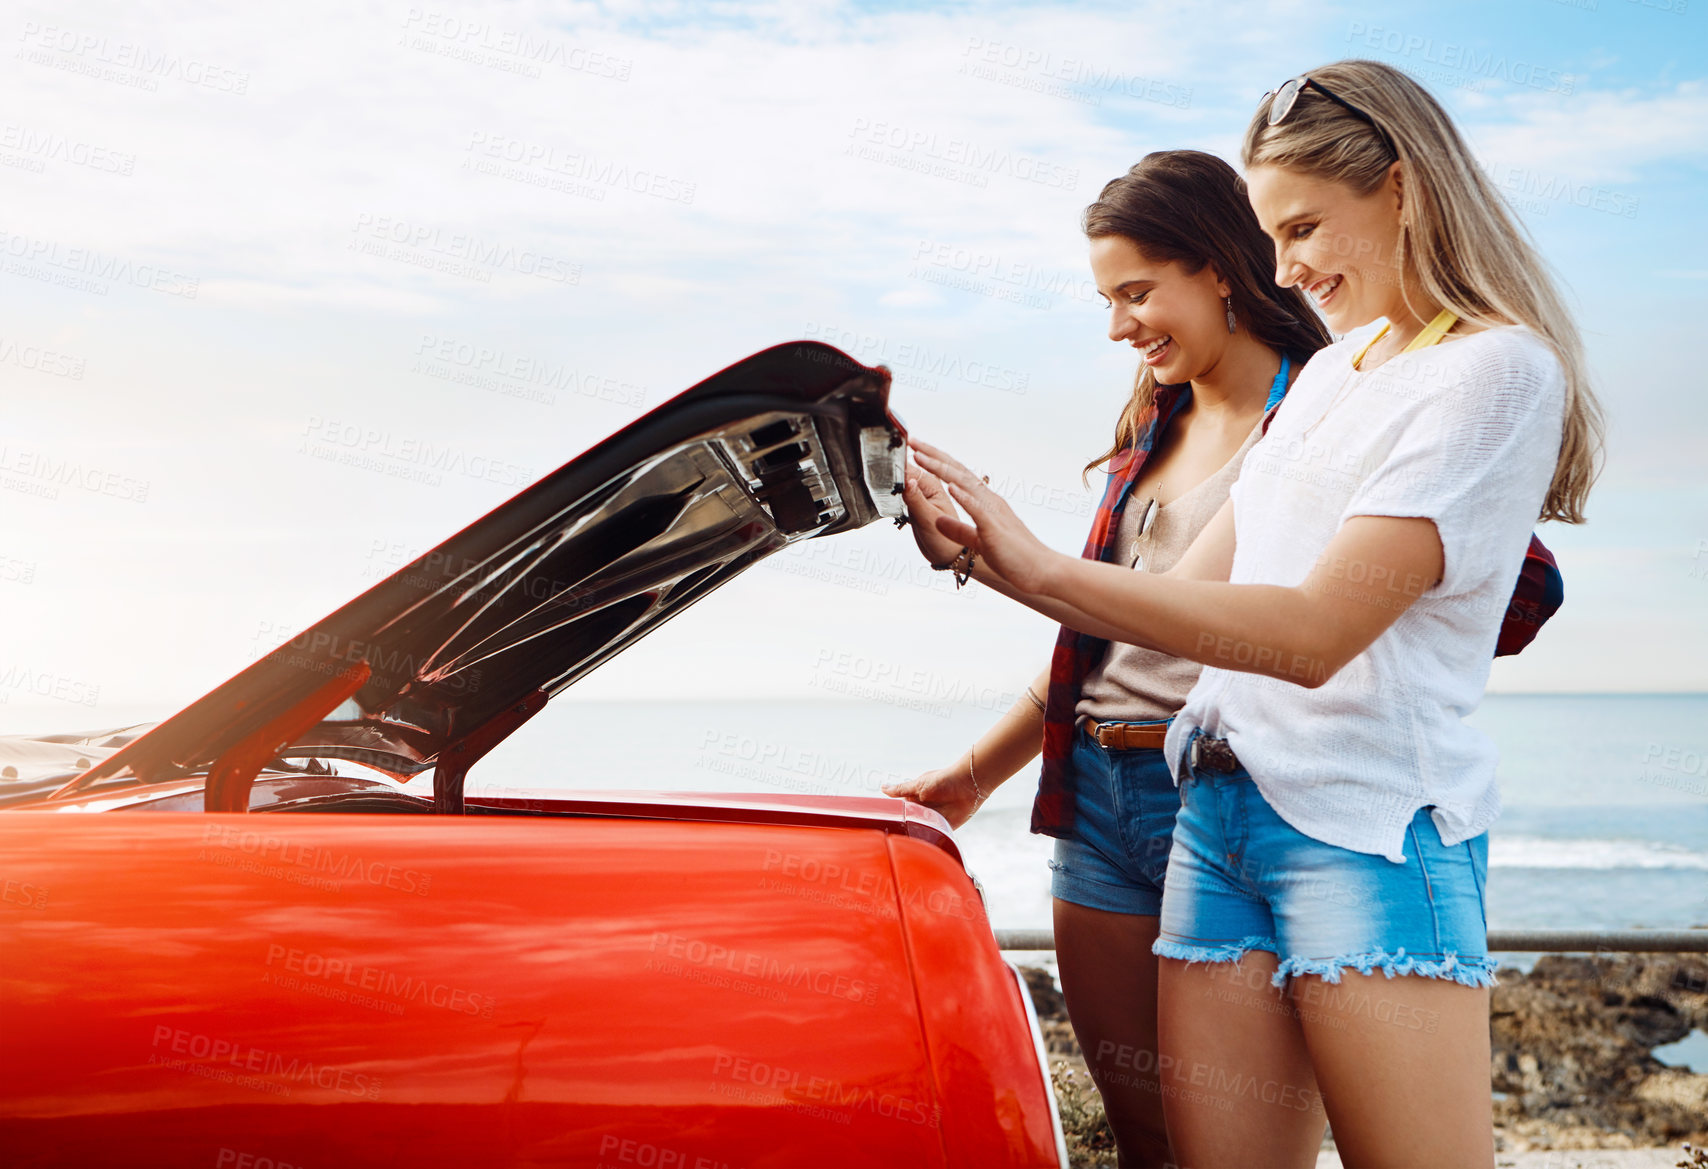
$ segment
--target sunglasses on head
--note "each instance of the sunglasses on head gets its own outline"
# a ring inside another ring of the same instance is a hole
[[[1398,157],[1398,152],[1391,138],[1370,114],[1335,94],[1320,82],[1306,74],[1286,81],[1277,89],[1266,92],[1261,100],[1269,102],[1267,121],[1270,126],[1279,125],[1292,110],[1301,92],[1308,87],[1328,98],[1371,126],[1376,132],[1391,153]]]

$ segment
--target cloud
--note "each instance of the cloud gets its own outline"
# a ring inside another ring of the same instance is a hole
[[[1653,166],[1685,164],[1699,170],[1708,153],[1708,84],[1690,80],[1659,94],[1581,90],[1569,98],[1532,94],[1513,94],[1467,124],[1469,134],[1482,157],[1506,166],[1551,173],[1580,183],[1634,183]]]

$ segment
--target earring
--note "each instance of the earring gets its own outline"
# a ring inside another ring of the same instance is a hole
[[[1231,296],[1225,298],[1226,310],[1226,321],[1228,330],[1230,334],[1236,332],[1236,318],[1231,303]]]

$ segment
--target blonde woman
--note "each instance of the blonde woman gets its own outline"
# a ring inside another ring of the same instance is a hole
[[[980,580],[1075,630],[1204,664],[1163,748],[1181,794],[1161,908],[1158,1071],[1173,1154],[1184,1167],[1312,1165],[1324,1108],[1346,1164],[1491,1166],[1486,899],[1487,828],[1498,813],[1493,743],[1462,720],[1480,701],[1512,587],[1537,518],[1580,522],[1599,453],[1602,427],[1575,329],[1545,269],[1438,104],[1406,75],[1377,62],[1347,61],[1311,71],[1265,96],[1242,146],[1251,204],[1277,252],[1276,284],[1308,293],[1336,332],[1359,331],[1312,357],[1242,464],[1228,500],[1169,573],[1151,574],[1048,550],[979,477],[933,445],[912,440],[922,486],[939,479],[969,518],[934,514],[933,527],[964,546]]]

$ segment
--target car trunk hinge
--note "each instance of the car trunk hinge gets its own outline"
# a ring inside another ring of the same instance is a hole
[[[463,814],[465,805],[464,794],[465,778],[470,767],[546,706],[550,696],[545,690],[538,690],[527,695],[514,705],[488,719],[466,735],[456,739],[439,752],[434,773],[434,812],[441,814]]]
[[[318,687],[308,695],[224,751],[210,768],[204,789],[204,812],[248,812],[252,784],[256,775],[286,747],[320,723],[332,711],[361,688],[370,677],[371,669],[366,660],[354,664]]]

